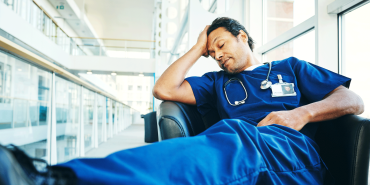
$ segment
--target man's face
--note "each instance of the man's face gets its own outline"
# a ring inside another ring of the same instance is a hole
[[[290,87],[289,86],[285,86],[285,90],[289,92],[290,91]]]
[[[248,62],[247,60],[248,52],[247,52],[249,47],[247,41],[247,37],[244,32],[240,33],[237,38],[233,35],[223,27],[220,27],[210,33],[208,37],[207,44],[208,51],[210,56],[215,59],[220,67],[221,68],[228,73],[233,74],[238,73],[244,70]]]

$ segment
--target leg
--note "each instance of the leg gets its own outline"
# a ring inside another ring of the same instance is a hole
[[[100,159],[76,159],[58,166],[73,168],[81,184],[115,184],[119,183],[126,184],[227,184],[242,183],[253,184],[257,183],[268,184],[299,184],[310,183],[318,184],[322,183],[323,175],[319,157],[316,151],[316,144],[304,135],[294,130],[279,126],[257,127],[239,120],[223,120],[196,137],[172,139],[142,147],[117,152]]]

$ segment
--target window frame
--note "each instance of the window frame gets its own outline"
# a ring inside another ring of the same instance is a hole
[[[307,33],[314,30],[315,32],[315,48],[319,47],[318,46],[317,37],[317,32],[316,28],[318,23],[317,22],[317,1],[315,1],[315,15],[312,16],[301,23],[288,30],[282,34],[264,44],[256,49],[256,51],[261,57],[261,58],[263,62],[265,58],[265,54],[266,54],[270,51],[279,47]],[[263,0],[262,3],[262,36],[261,43],[264,43],[265,36],[266,22],[266,10],[267,0]],[[315,64],[319,63],[318,62],[317,49],[315,49]]]
[[[354,1],[358,3],[353,4],[355,5],[349,7],[347,4],[347,9],[342,10],[342,11],[337,14],[338,18],[338,60],[338,72],[339,74],[343,74],[343,69],[344,63],[343,65],[344,57],[344,53],[343,55],[344,50],[342,44],[343,46],[343,41],[345,33],[344,29],[345,23],[343,16],[344,16],[349,13],[360,8],[365,5],[370,4],[370,0],[364,0],[366,1],[357,2],[356,0]],[[329,4],[328,8],[330,6]]]

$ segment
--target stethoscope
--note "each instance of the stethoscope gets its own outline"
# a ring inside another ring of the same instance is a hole
[[[223,87],[225,96],[229,104],[233,106],[236,106],[244,104],[246,99],[247,99],[248,95],[246,90],[241,80],[235,77],[232,78],[228,80],[228,81],[224,83]],[[233,82],[234,81],[238,81],[240,83],[244,90],[246,95],[244,99],[239,101],[235,101],[233,105],[229,100],[228,96],[227,95],[226,88],[229,83]],[[261,84],[260,88],[263,90],[270,88],[272,84],[272,82],[268,80],[271,70],[271,63],[267,62],[263,63],[269,65],[269,70],[266,79],[261,82]]]

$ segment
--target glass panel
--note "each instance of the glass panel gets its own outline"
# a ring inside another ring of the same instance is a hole
[[[94,92],[91,91],[84,88],[83,91],[83,106],[84,130],[84,137],[85,153],[92,149],[92,144],[93,124],[93,114],[94,96]]]
[[[108,139],[110,136],[110,129],[109,124],[110,116],[109,116],[111,112],[110,103],[111,105],[111,100],[108,98],[106,98],[106,113],[107,111],[106,118],[106,135]]]
[[[48,119],[50,103],[50,93],[49,89],[51,85],[51,73],[44,71],[13,57],[8,54],[0,53],[0,136],[0,142],[4,145],[12,143],[25,150],[28,155],[39,158],[48,159],[47,155],[48,146],[47,148]],[[43,77],[44,81],[42,83],[38,80]],[[38,91],[40,88],[44,90],[43,92]]]
[[[80,117],[79,113],[80,103],[80,86],[56,76],[55,82],[56,86],[56,100],[55,104],[56,108],[57,137],[57,161],[58,163],[66,161],[75,158],[79,155],[79,147]]]
[[[98,95],[97,108],[98,114],[97,112],[98,118],[97,122],[98,124],[98,142],[99,144],[103,142],[103,120],[104,110],[104,106],[103,108],[105,101],[104,103],[105,97]]]
[[[307,61],[313,63],[315,63],[315,31],[313,30],[307,33],[296,38],[270,51],[269,51],[263,55],[263,61],[266,62],[270,62],[278,60],[280,60],[293,56],[299,59]]]
[[[112,127],[113,132],[111,133],[115,134],[116,132],[116,125],[117,127],[115,120],[116,114],[115,110],[116,112],[116,102],[114,101],[112,101],[112,124],[113,122]]]
[[[309,18],[315,15],[315,1],[313,0],[264,0],[266,4],[264,8],[264,40],[263,38],[264,44],[268,42],[290,29],[299,24],[303,22]]]
[[[370,22],[363,19],[366,17],[370,17],[370,4],[366,4],[344,15],[342,21],[343,25],[342,29],[343,33],[342,48],[343,48],[342,55],[342,74],[351,78],[352,78],[350,89],[358,94],[363,99],[366,108],[370,106],[370,86],[368,85],[370,80],[370,76],[366,75],[370,68],[370,64],[368,60],[368,54],[370,50]],[[365,109],[365,112],[361,116],[368,118],[370,118],[370,109]]]

